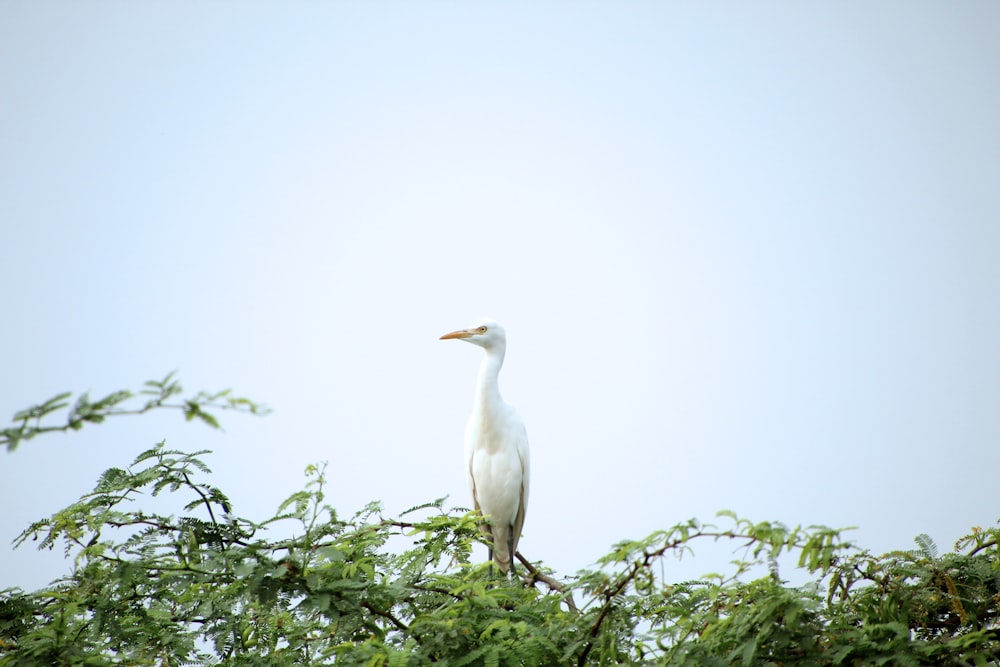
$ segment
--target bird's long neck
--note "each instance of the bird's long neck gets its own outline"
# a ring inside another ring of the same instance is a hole
[[[480,365],[477,379],[475,399],[478,407],[484,409],[502,402],[498,381],[499,372],[502,366],[505,354],[505,347],[495,347],[488,349]]]

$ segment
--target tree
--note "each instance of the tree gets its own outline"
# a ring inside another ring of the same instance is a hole
[[[386,517],[376,502],[347,518],[325,503],[323,465],[308,466],[306,487],[291,494],[272,517],[254,520],[238,516],[224,492],[210,484],[204,451],[187,453],[159,444],[138,455],[129,467],[108,469],[81,500],[25,529],[16,546],[62,547],[71,566],[68,574],[40,591],[0,591],[0,665],[425,665],[598,665],[628,663],[684,665],[936,665],[997,664],[1000,659],[998,529],[975,529],[943,556],[926,536],[917,537],[917,548],[878,556],[849,545],[839,531],[817,526],[791,529],[778,522],[751,522],[727,511],[719,514],[720,526],[691,521],[616,545],[595,570],[581,571],[563,583],[520,556],[519,580],[500,579],[487,564],[472,562],[472,548],[482,539],[476,514],[443,509],[441,500],[417,506],[397,517]],[[124,406],[138,396],[122,391],[96,403],[78,399],[64,426],[41,424],[68,405],[67,394],[15,415],[15,426],[0,433],[9,449],[33,435],[119,415],[175,406],[217,428],[213,407],[263,413],[263,407],[227,393],[200,394],[176,404],[181,387],[171,377],[146,386],[151,400],[136,409]],[[663,581],[660,560],[691,551],[699,542],[722,540],[745,546],[746,558],[729,573],[686,582]],[[779,577],[777,558],[797,553],[799,566],[813,577],[808,585],[793,587]],[[141,506],[142,498],[174,493],[184,510],[168,516]]]

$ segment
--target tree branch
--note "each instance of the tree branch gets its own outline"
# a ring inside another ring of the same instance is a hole
[[[149,381],[144,384],[146,388],[136,393],[126,390],[115,392],[96,401],[90,401],[87,393],[81,394],[69,412],[63,425],[42,425],[42,419],[70,406],[71,392],[64,392],[45,402],[18,412],[13,416],[14,426],[0,430],[0,446],[4,446],[10,452],[14,451],[20,443],[42,434],[80,429],[87,423],[102,423],[106,418],[127,415],[141,415],[156,409],[182,410],[187,420],[198,418],[214,428],[220,428],[218,421],[208,410],[231,410],[258,415],[269,414],[269,409],[246,398],[231,396],[230,389],[214,393],[201,392],[175,403],[170,400],[184,391],[171,372],[162,381]],[[131,408],[117,407],[142,395],[150,397],[143,405]]]
[[[529,585],[533,586],[535,582],[541,582],[548,586],[550,591],[554,591],[566,595],[564,600],[568,609],[574,612],[579,612],[572,594],[565,584],[541,572],[527,559],[518,551],[516,557],[528,571],[530,576],[525,578],[525,582]]]

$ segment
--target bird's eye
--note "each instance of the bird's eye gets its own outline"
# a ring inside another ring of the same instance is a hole
[[[479,328],[479,332],[481,333],[485,333],[487,332],[487,328],[486,326],[482,326]]]

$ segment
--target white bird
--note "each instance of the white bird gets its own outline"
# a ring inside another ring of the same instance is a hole
[[[482,527],[491,539],[490,557],[505,574],[511,566],[523,525],[528,498],[530,466],[528,441],[525,426],[515,409],[503,400],[498,385],[498,375],[505,357],[506,337],[503,327],[490,320],[480,320],[469,328],[445,334],[440,339],[459,339],[485,348],[485,356],[479,368],[472,411],[465,431],[465,458],[466,470],[475,508],[490,519],[490,525]]]

